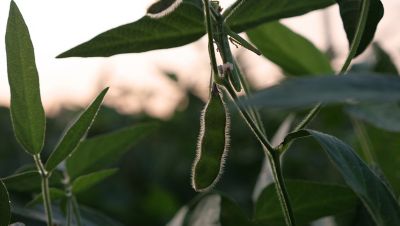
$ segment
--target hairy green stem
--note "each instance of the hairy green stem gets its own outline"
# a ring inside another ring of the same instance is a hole
[[[268,140],[261,124],[256,118],[255,113],[250,109],[248,109],[242,105],[237,95],[232,82],[236,82],[240,89],[242,81],[244,78],[232,73],[237,73],[237,67],[230,49],[229,42],[227,35],[224,31],[224,21],[222,16],[218,13],[214,15],[217,27],[217,33],[215,36],[212,32],[212,19],[210,13],[210,9],[208,0],[203,0],[205,10],[206,26],[209,39],[209,52],[212,63],[215,62],[215,52],[212,44],[215,38],[223,63],[230,63],[234,66],[233,70],[228,70],[230,76],[226,76],[221,79],[221,85],[223,85],[244,119],[256,137],[262,145],[265,154],[271,162],[272,170],[278,194],[286,222],[288,226],[295,226],[295,221],[288,194],[285,185],[281,168],[279,154],[272,146]],[[215,74],[215,65],[213,64],[214,76]],[[238,79],[235,81],[231,81],[231,79]],[[233,76],[238,76],[234,78]]]
[[[229,93],[240,113],[258,140],[259,140],[263,147],[265,155],[266,155],[270,162],[273,176],[274,177],[275,185],[278,195],[284,216],[287,226],[295,226],[295,220],[289,197],[284,181],[283,175],[280,162],[279,153],[276,149],[273,148],[260,129],[258,128],[248,112],[244,110],[244,107],[240,103],[236,94],[234,90],[230,85],[231,84],[226,84],[225,87],[228,93]]]
[[[33,155],[34,160],[37,168],[40,174],[42,179],[41,184],[41,186],[43,201],[45,213],[47,217],[47,225],[49,226],[53,226],[52,219],[52,215],[51,200],[49,186],[49,179],[50,175],[46,170],[40,158],[40,154],[35,154],[37,155]]]
[[[211,62],[213,79],[217,84],[221,84],[221,80],[218,73],[218,68],[216,59],[215,54],[213,37],[213,33],[212,20],[210,12],[210,5],[208,0],[203,0],[204,7],[205,23],[208,39],[208,49],[209,55]]]

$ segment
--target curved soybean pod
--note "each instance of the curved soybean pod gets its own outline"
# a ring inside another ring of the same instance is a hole
[[[210,97],[205,107],[202,112],[200,122],[201,122],[200,129],[200,134],[198,140],[196,154],[197,154],[192,169],[192,185],[195,191],[202,192],[207,191],[213,187],[218,181],[222,173],[225,158],[227,154],[229,146],[229,134],[230,120],[228,110],[223,100],[222,93],[219,86],[213,83]]]

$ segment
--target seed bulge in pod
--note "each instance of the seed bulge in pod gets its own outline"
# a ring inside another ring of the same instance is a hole
[[[229,146],[229,134],[230,120],[228,110],[224,102],[220,91],[218,85],[213,84],[209,100],[202,112],[200,120],[200,132],[197,145],[196,156],[192,170],[192,185],[195,191],[202,192],[211,189],[218,181],[222,173],[225,157],[227,154]]]

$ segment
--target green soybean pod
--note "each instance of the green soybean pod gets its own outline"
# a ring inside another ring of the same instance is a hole
[[[195,191],[202,192],[207,191],[213,187],[218,181],[222,173],[225,159],[229,146],[229,134],[230,120],[228,110],[223,100],[222,94],[218,85],[214,84],[213,83],[210,97],[202,112],[200,120],[200,133],[197,145],[196,156],[192,170],[192,185]]]

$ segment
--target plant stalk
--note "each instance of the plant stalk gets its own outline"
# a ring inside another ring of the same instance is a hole
[[[40,174],[42,179],[41,184],[42,194],[44,207],[45,213],[47,217],[47,225],[49,226],[53,226],[52,217],[51,198],[49,188],[49,179],[50,175],[46,170],[40,158],[40,154],[35,154],[37,155],[33,155],[34,160],[37,168]]]
[[[351,62],[355,56],[358,48],[360,44],[362,36],[364,32],[366,26],[366,22],[368,17],[368,13],[370,5],[370,0],[363,0],[360,17],[357,26],[354,38],[353,38],[348,55],[339,73],[337,74],[340,75],[345,74],[348,70]],[[313,118],[317,115],[319,111],[322,107],[321,103],[317,103],[314,107],[305,117],[302,121],[296,128],[293,132],[295,132],[307,126],[309,122],[311,122]],[[283,152],[289,148],[290,144],[290,142],[287,146],[282,149],[282,153]]]
[[[274,178],[275,184],[281,206],[287,226],[295,226],[295,220],[294,216],[293,211],[289,197],[285,184],[280,162],[279,152],[273,148],[262,132],[256,125],[256,124],[252,119],[249,113],[243,109],[243,107],[240,103],[236,94],[230,84],[226,84],[225,88],[228,92],[233,100],[240,113],[245,120],[247,124],[253,132],[256,137],[262,145],[266,156],[269,160],[271,165],[272,173]]]
[[[224,31],[224,21],[222,15],[218,14],[216,15],[217,31],[217,36],[214,36],[212,32],[212,19],[210,13],[210,9],[208,0],[203,0],[205,11],[206,25],[209,41],[209,52],[212,64],[214,79],[216,83],[220,82],[225,88],[244,119],[262,145],[265,154],[271,162],[272,170],[280,202],[284,215],[287,226],[295,226],[295,221],[288,194],[285,185],[280,163],[279,153],[272,146],[268,140],[262,126],[259,121],[258,122],[252,109],[248,109],[241,104],[231,81],[232,77],[226,76],[221,79],[218,75],[218,71],[215,70],[216,66],[215,53],[213,46],[214,39],[216,40],[223,63],[231,63],[234,67],[230,74],[238,69],[231,52],[227,35]],[[245,79],[241,76],[240,80]],[[236,77],[240,75],[232,75]],[[239,81],[240,84],[244,82]],[[216,81],[215,77],[218,77]]]

